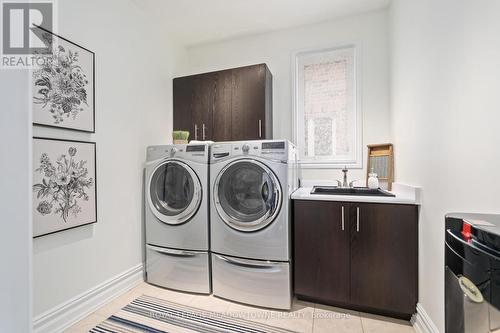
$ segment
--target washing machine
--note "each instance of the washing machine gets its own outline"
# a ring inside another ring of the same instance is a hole
[[[208,189],[209,179],[209,144],[197,144],[195,145],[173,145],[153,146],[147,147],[147,160],[145,170],[145,218],[146,240],[146,275],[148,283],[172,289],[190,292],[207,294],[211,292],[209,256],[209,193]]]
[[[290,309],[292,297],[291,284],[291,212],[290,195],[297,188],[298,182],[295,145],[285,140],[260,140],[256,141],[226,142],[212,144],[210,157],[211,219],[211,247],[213,292],[216,296],[241,302],[271,308]]]

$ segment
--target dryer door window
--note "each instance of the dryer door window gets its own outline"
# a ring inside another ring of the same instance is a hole
[[[201,202],[201,185],[199,179],[191,168],[185,164],[179,161],[166,161],[158,166],[153,172],[149,182],[149,194],[148,196],[151,209],[155,216],[162,221],[168,224],[180,224],[185,222],[191,218],[197,211]]]
[[[270,224],[279,212],[281,205],[282,197],[280,184],[272,171],[262,163],[254,160],[245,160],[236,161],[230,164],[223,169],[217,178],[214,189],[214,199],[216,208],[219,215],[227,225],[235,229],[246,232],[255,231],[263,228]]]

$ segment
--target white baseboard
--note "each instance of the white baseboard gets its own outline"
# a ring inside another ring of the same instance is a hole
[[[85,317],[113,299],[119,296],[140,283],[144,280],[143,271],[143,264],[139,264],[94,287],[66,302],[61,304],[34,318],[33,325],[35,333],[56,333],[61,332]]]
[[[417,333],[440,333],[437,327],[427,313],[420,302],[417,305],[417,311],[416,315],[412,318],[412,323],[414,328]]]

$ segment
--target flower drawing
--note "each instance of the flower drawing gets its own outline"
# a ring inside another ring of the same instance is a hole
[[[47,154],[43,153],[40,158],[40,166],[35,171],[40,173],[42,177],[41,183],[33,184],[33,191],[37,193],[37,199],[43,199],[37,206],[36,211],[42,215],[58,214],[66,223],[70,213],[76,217],[81,211],[81,207],[78,204],[80,200],[88,201],[89,197],[86,191],[93,186],[94,182],[93,178],[89,178],[85,160],[78,161],[75,157],[77,153],[77,149],[71,146],[68,150],[69,157],[63,153],[53,164]]]
[[[51,113],[55,124],[60,124],[67,118],[76,119],[80,112],[84,111],[83,105],[87,105],[87,87],[89,83],[86,75],[78,63],[78,52],[67,49],[60,45],[53,48],[52,54],[40,67],[33,71],[33,79],[35,87],[38,90],[34,92],[33,103],[41,105],[42,109],[47,110]],[[44,37],[52,45],[52,36],[45,34]]]
[[[45,215],[50,214],[52,210],[53,205],[47,201],[45,200],[41,202],[40,202],[37,208],[37,210],[40,214]]]

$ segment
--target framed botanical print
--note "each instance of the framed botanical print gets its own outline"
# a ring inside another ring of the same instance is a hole
[[[43,37],[51,47],[53,54],[45,54],[39,58],[45,61],[38,61],[32,73],[32,101],[33,123],[37,125],[63,128],[86,132],[95,133],[95,56],[94,52],[38,26],[41,31]]]
[[[47,138],[33,137],[33,236],[37,237],[97,222],[96,159],[96,144],[92,142],[66,140]]]

